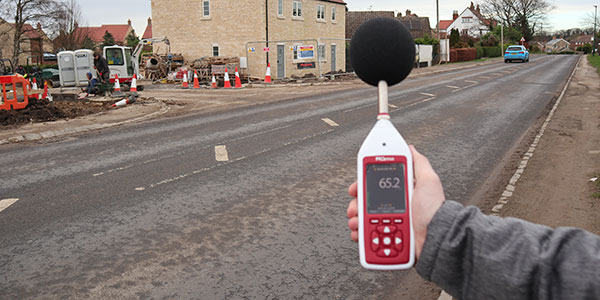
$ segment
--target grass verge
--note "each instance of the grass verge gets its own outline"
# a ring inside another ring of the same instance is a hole
[[[599,74],[600,74],[600,55],[592,56],[590,53],[588,56],[588,60],[592,66],[596,68]]]

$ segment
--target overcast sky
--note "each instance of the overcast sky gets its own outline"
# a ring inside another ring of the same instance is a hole
[[[142,35],[146,27],[147,20],[151,15],[151,9],[150,0],[105,0],[101,1],[79,0],[85,22],[89,26],[98,26],[104,24],[125,24],[130,17],[137,34]],[[580,27],[584,27],[581,20],[585,15],[594,13],[593,5],[600,5],[600,0],[550,0],[556,7],[548,17],[548,23],[550,31]],[[404,13],[408,9],[420,16],[430,16],[431,27],[435,27],[436,12],[435,8],[436,0],[421,1],[407,0],[394,1],[388,0],[345,0],[349,9],[353,11],[362,10],[392,10]],[[440,19],[445,20],[451,19],[453,9],[461,12],[470,4],[470,0],[439,0],[440,6]]]

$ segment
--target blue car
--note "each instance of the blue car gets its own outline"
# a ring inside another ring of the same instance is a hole
[[[507,48],[505,52],[504,58],[504,62],[507,63],[511,61],[518,60],[522,61],[523,62],[528,62],[529,60],[529,53],[525,47],[520,45],[512,45]]]

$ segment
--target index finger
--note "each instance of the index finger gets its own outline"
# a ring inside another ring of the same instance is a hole
[[[355,182],[349,186],[348,193],[351,197],[357,197],[357,182]]]

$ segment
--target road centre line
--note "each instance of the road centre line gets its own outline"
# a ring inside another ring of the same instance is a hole
[[[399,107],[393,104],[389,104],[388,103],[389,107],[393,108],[397,108]]]
[[[187,153],[187,151],[182,151],[177,153],[158,158],[150,159],[138,164],[132,164],[124,166],[93,174],[91,175],[94,177],[110,174],[111,173],[128,169],[132,167],[139,166],[154,162],[179,156]],[[225,142],[232,142],[241,140],[249,138],[263,134],[269,133],[287,128],[293,125],[286,125],[278,127],[271,129],[262,131],[252,134],[233,139],[227,140]],[[204,150],[209,148],[213,146],[204,146],[195,150]]]
[[[421,92],[420,94],[426,96],[431,97],[435,97],[436,95],[428,93]]]
[[[479,78],[485,79],[489,79],[492,77],[485,76],[481,76]]]
[[[472,84],[469,85],[452,91],[452,93],[466,89],[474,86],[478,84],[480,82],[469,80],[465,80],[465,82],[470,83]]]
[[[6,199],[0,200],[0,212],[1,212],[19,200],[19,198],[8,198],[10,199]]]
[[[329,125],[333,127],[337,127],[340,125],[338,124],[332,120],[328,118],[322,118],[322,122],[323,121]]]
[[[229,161],[228,153],[226,147],[226,145],[217,145],[219,146],[215,146],[215,157],[216,161],[221,162]]]
[[[448,85],[445,86],[452,89],[458,89],[461,87],[456,86]]]
[[[372,103],[364,105],[349,109],[342,111],[345,113],[358,110],[371,106],[376,105],[375,103]]]
[[[432,97],[421,100],[417,102],[410,104],[406,106],[400,107],[396,109],[390,111],[390,112],[394,112],[407,108],[420,104],[431,101],[432,100],[436,99],[436,97]]]
[[[240,161],[247,158],[245,155],[236,159],[216,164],[212,166],[195,170],[191,172],[187,173],[160,181],[156,183],[151,184],[147,187],[142,186],[134,188],[137,191],[144,191],[149,188],[153,188],[161,185],[177,181],[183,179],[192,175],[195,175],[212,170],[220,166],[224,166],[232,163]],[[330,129],[325,131],[312,135],[301,138],[284,144],[279,146],[262,150],[250,156],[255,156],[300,142],[323,135],[336,131],[334,129]]]

